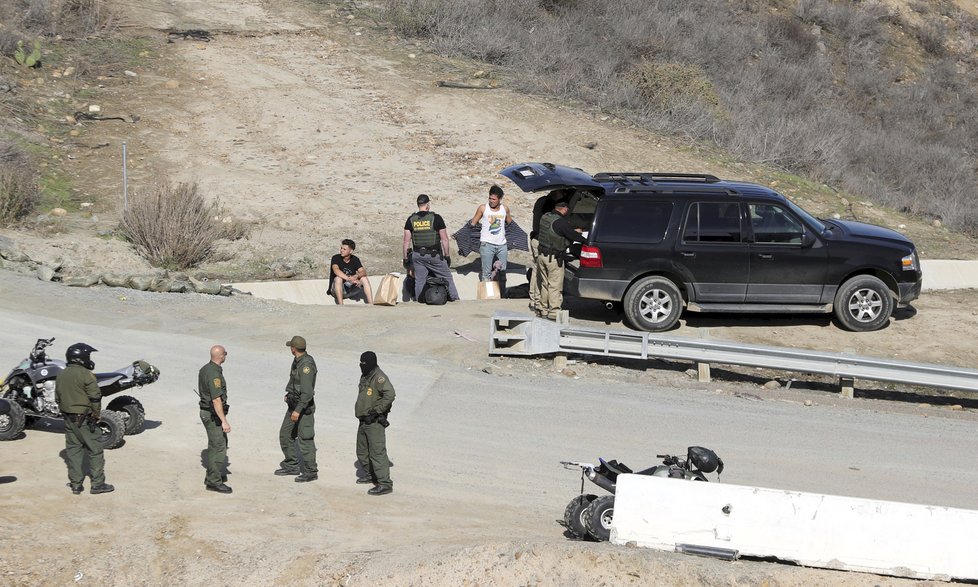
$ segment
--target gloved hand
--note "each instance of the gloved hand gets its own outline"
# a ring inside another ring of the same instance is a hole
[[[444,258],[448,267],[451,267],[451,258],[448,256],[444,257]]]
[[[410,258],[404,258],[402,262],[403,266],[405,269],[409,269],[412,265]]]

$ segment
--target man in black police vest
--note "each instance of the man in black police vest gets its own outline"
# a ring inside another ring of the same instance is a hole
[[[564,277],[565,249],[573,242],[587,242],[580,232],[572,228],[566,218],[569,211],[568,202],[561,200],[554,204],[554,210],[543,215],[540,222],[538,235],[539,247],[535,265],[537,285],[540,301],[536,312],[538,316],[555,320],[562,304],[563,298],[562,294]]]
[[[449,240],[446,226],[441,216],[430,211],[430,197],[422,193],[417,199],[418,212],[411,215],[405,223],[403,241],[403,260],[405,268],[413,266],[415,281],[415,299],[421,302],[421,295],[430,274],[444,279],[448,284],[450,301],[457,301],[459,298],[450,269]]]

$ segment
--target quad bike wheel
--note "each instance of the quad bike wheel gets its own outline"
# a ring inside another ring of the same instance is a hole
[[[570,501],[565,509],[564,516],[564,524],[568,531],[576,537],[582,539],[587,539],[589,536],[585,524],[583,516],[588,507],[598,496],[591,494],[577,495]]]
[[[145,411],[142,405],[137,399],[130,396],[122,396],[113,400],[108,404],[107,409],[119,413],[122,417],[125,424],[125,435],[132,435],[137,434],[143,431],[145,422]]]
[[[125,429],[125,423],[123,417],[117,412],[106,409],[101,412],[98,425],[101,430],[101,434],[100,441],[104,449],[111,449],[116,448],[121,445],[124,439]]]
[[[614,510],[615,495],[608,495],[596,498],[587,508],[582,515],[588,535],[595,541],[608,541],[610,538],[610,534]]]
[[[8,400],[9,407],[7,413],[0,416],[0,441],[11,440],[18,438],[23,432],[25,425],[25,414],[23,409],[16,401]]]

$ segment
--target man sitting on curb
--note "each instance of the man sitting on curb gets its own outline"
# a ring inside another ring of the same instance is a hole
[[[349,239],[342,240],[339,254],[333,256],[330,263],[331,271],[331,281],[328,293],[334,295],[338,305],[343,305],[344,298],[365,297],[367,305],[373,303],[372,290],[365,269],[357,256],[352,254],[356,247],[355,241]]]

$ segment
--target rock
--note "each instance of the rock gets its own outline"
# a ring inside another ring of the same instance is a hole
[[[955,404],[950,406],[950,410],[955,411],[961,411],[963,410],[963,406],[958,404]]]
[[[223,285],[218,293],[218,295],[227,297],[232,295],[234,288],[230,285]]]
[[[688,369],[683,373],[687,376],[693,378],[698,377],[698,373],[696,369]]]
[[[212,295],[216,295],[220,293],[221,289],[221,283],[218,281],[200,281],[190,277],[190,281],[197,293],[200,293]]]
[[[814,402],[811,400],[805,400],[804,403],[805,406],[810,407],[814,405]]]
[[[582,146],[588,150],[592,150],[596,148],[597,144],[596,142],[588,142],[582,145]]]
[[[90,287],[96,285],[100,282],[100,275],[78,275],[76,276],[67,277],[62,280],[65,285],[73,287]]]
[[[492,366],[487,366],[482,369],[483,374],[484,373],[489,374],[491,375],[493,373],[493,369]]]
[[[64,209],[59,207],[58,208],[54,208],[50,211],[51,215],[58,217],[62,217],[67,215],[67,210]]]
[[[939,227],[942,226],[942,222],[938,219],[934,219],[931,224],[935,227]]]
[[[142,291],[146,291],[150,286],[153,280],[153,276],[147,276],[140,275],[136,276],[131,276],[129,282],[130,280],[130,287],[137,290]]]
[[[100,113],[101,109],[99,105],[91,104],[93,105],[89,105],[88,109],[89,113]]]
[[[149,286],[148,291],[151,291],[159,293],[168,293],[173,281],[166,277],[160,276],[154,277]]]
[[[766,382],[762,387],[766,389],[778,389],[782,387],[780,383],[781,382],[775,381],[777,380],[773,380]]]
[[[180,82],[176,80],[167,80],[163,86],[167,89],[175,89],[179,88],[180,84]]]
[[[127,288],[131,286],[130,281],[131,276],[127,274],[118,274],[110,273],[102,276],[102,281],[106,286]]]
[[[170,287],[168,291],[171,293],[184,293],[189,291],[193,291],[193,286],[187,281],[179,281],[171,278],[170,283]]]
[[[471,76],[474,78],[479,79],[483,78],[487,76],[487,73],[483,70],[478,70]]]
[[[55,270],[49,267],[44,265],[40,265],[36,270],[36,275],[39,280],[46,281],[52,281],[55,275]]]
[[[639,546],[638,545],[637,541],[627,541],[625,545],[626,548],[636,548]]]
[[[63,71],[62,75],[66,77],[73,75],[75,71],[74,67],[69,66]]]
[[[575,377],[577,376],[576,372],[571,369],[567,368],[565,368],[561,370],[561,374],[568,377]]]
[[[25,262],[30,261],[30,258],[25,254],[13,248],[12,246],[8,247],[0,243],[0,257],[13,262]]]
[[[128,77],[138,77],[138,74],[130,70],[124,70],[124,75]]]

